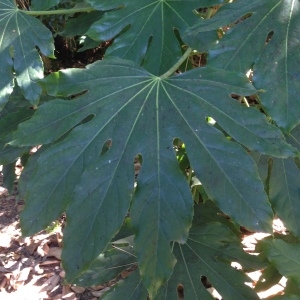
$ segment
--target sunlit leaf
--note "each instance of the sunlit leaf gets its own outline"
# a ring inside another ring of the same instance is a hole
[[[43,64],[36,47],[45,55],[50,57],[54,57],[53,53],[54,49],[52,34],[38,19],[27,15],[16,7],[14,0],[0,0],[0,26],[1,30],[0,35],[0,73],[1,77],[0,86],[0,109],[4,106],[13,89],[15,76],[18,84],[22,90],[26,99],[27,99],[33,104],[37,104],[41,92],[41,88],[36,82],[43,77]]]

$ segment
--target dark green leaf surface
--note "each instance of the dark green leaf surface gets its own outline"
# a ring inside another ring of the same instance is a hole
[[[225,69],[245,72],[254,67],[253,83],[256,88],[268,91],[260,95],[263,106],[280,127],[284,128],[287,132],[300,122],[300,106],[298,98],[300,91],[300,79],[299,74],[300,57],[298,51],[300,41],[298,30],[300,23],[300,1],[280,0],[257,0],[253,1],[241,0],[222,7],[218,13],[210,20],[203,20],[187,31],[187,36],[197,38],[198,33],[209,31],[236,22],[238,23],[227,31],[224,36],[209,52],[208,65]],[[266,41],[269,34],[271,38],[266,46]]]
[[[99,11],[93,11],[88,13],[82,14],[77,17],[69,19],[67,21],[62,32],[60,32],[60,35],[65,36],[69,36],[84,35],[85,33],[95,21],[99,20],[99,19],[103,14],[103,12]],[[80,26],[77,25],[80,24]]]
[[[272,240],[268,240],[264,241],[264,249],[266,253],[268,259],[278,270],[281,274],[287,278],[292,280],[295,285],[300,289],[300,244],[290,244],[280,239],[274,239]]]
[[[3,166],[3,170],[2,171],[4,179],[3,180],[3,185],[8,191],[10,195],[13,191],[14,187],[14,182],[16,178],[15,171],[15,162],[13,162],[11,163]]]
[[[96,260],[92,263],[89,269],[81,276],[74,281],[75,284],[82,286],[87,286],[98,285],[115,278],[125,269],[131,266],[136,263],[136,257],[133,250],[133,236],[114,242],[113,246],[109,246],[103,253],[98,256]]]
[[[63,1],[61,0],[42,0],[44,1],[36,0],[31,0],[31,9],[34,10],[40,11],[47,10],[52,7],[55,6],[61,2]]]
[[[27,15],[17,8],[13,0],[0,0],[0,53],[1,57],[0,62],[0,73],[1,77],[0,86],[0,109],[6,103],[14,85],[13,80],[13,69],[16,74],[16,79],[18,84],[22,90],[25,97],[33,104],[37,104],[41,92],[41,88],[36,82],[43,77],[43,64],[36,47],[45,55],[50,57],[54,57],[53,52],[54,50],[52,34],[41,22],[33,17]]]
[[[269,289],[275,285],[278,284],[282,276],[274,266],[270,264],[268,267],[263,270],[261,275],[255,286],[255,291],[258,292],[265,291]]]
[[[245,253],[239,245],[239,241],[233,233],[227,228],[219,223],[211,223],[204,226],[198,227],[192,227],[186,245],[175,244],[173,252],[177,260],[173,273],[166,286],[162,287],[155,299],[177,299],[177,286],[180,282],[184,287],[184,296],[186,300],[205,299],[214,299],[206,290],[199,280],[201,276],[206,276],[224,300],[241,299],[258,299],[258,297],[251,288],[244,284],[251,281],[245,274],[231,267],[229,262],[236,261],[240,262],[250,255]],[[249,260],[255,261],[255,257],[250,257]]]
[[[15,161],[21,156],[26,153],[29,152],[30,148],[31,147],[15,147],[8,145],[7,145],[5,141],[0,141],[0,165],[4,165],[9,164]]]
[[[117,286],[115,286],[109,290],[106,294],[104,294],[102,299],[105,300],[126,299],[131,300],[135,300],[137,299],[142,300],[146,300],[147,298],[147,291],[142,284],[142,282],[139,274],[137,270],[135,272],[123,280],[119,282],[118,282]]]
[[[300,238],[300,207],[299,203],[300,177],[300,171],[294,162],[294,159],[290,158],[288,159],[273,159],[271,175],[269,185],[269,195],[272,206],[275,212],[278,216],[284,223],[287,229]]]
[[[221,0],[180,0],[176,1],[168,0],[164,1],[156,0],[119,0],[113,2],[109,0],[87,0],[93,7],[99,10],[113,10],[106,14],[87,31],[87,35],[93,39],[105,41],[113,38],[126,28],[126,31],[121,33],[114,41],[113,45],[109,47],[106,53],[108,55],[122,57],[142,64],[144,68],[156,75],[160,75],[168,70],[178,59],[181,55],[181,50],[180,45],[174,33],[175,28],[181,33],[196,22],[200,18],[192,11],[197,8],[215,5],[224,2]]]
[[[84,70],[74,69],[53,74],[43,81],[43,86],[52,95],[68,96],[80,93],[74,100],[53,100],[41,106],[32,118],[19,126],[12,143],[19,146],[49,143],[70,131],[65,138],[51,146],[41,154],[36,163],[36,171],[27,184],[26,205],[21,217],[24,234],[30,235],[42,229],[66,209],[68,221],[64,236],[66,242],[63,257],[68,280],[86,270],[119,230],[131,204],[131,217],[136,232],[135,247],[143,282],[150,294],[154,294],[158,287],[168,279],[176,262],[170,250],[170,241],[185,242],[191,222],[193,206],[191,194],[185,177],[180,170],[173,147],[173,140],[177,137],[184,141],[191,164],[207,193],[219,206],[222,211],[249,229],[263,231],[271,231],[272,212],[253,160],[240,145],[227,139],[222,132],[207,123],[206,118],[211,116],[236,140],[255,150],[283,157],[293,155],[294,149],[286,144],[280,131],[266,120],[257,110],[245,107],[229,97],[230,93],[251,94],[255,91],[243,75],[210,68],[195,69],[179,76],[164,79],[153,76],[132,62],[117,59],[107,60],[89,66]],[[134,158],[138,153],[143,157],[142,167],[138,177],[136,192],[134,194]],[[108,151],[100,155],[103,146],[109,139],[112,145]],[[92,120],[73,128],[90,114],[94,116]],[[44,205],[39,205],[42,198]]]

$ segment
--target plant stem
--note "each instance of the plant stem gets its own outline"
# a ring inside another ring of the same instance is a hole
[[[41,11],[37,11],[19,10],[22,12],[28,15],[37,15],[39,16],[44,15],[48,15],[67,14],[73,14],[81,12],[90,12],[95,10],[94,8],[90,7],[83,7],[81,8],[63,9],[59,10]]]
[[[183,55],[167,72],[160,76],[161,79],[165,79],[171,76],[178,68],[181,64],[185,61],[192,51],[192,48],[189,47]]]

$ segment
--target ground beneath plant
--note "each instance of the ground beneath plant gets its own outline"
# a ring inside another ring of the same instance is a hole
[[[60,299],[71,300],[93,300],[100,299],[103,294],[115,285],[117,281],[128,276],[131,272],[124,272],[117,278],[109,282],[86,288],[73,285],[68,285],[64,284],[64,278],[65,274],[61,264],[61,245],[62,237],[61,226],[56,226],[31,237],[22,237],[19,220],[19,215],[24,206],[24,202],[18,199],[16,183],[12,195],[9,195],[7,191],[3,186],[3,177],[0,168],[0,300],[36,300],[47,299],[56,300]],[[253,251],[257,239],[261,239],[264,235],[261,235],[257,234],[246,234],[243,240],[246,251]],[[260,298],[264,299],[273,295],[281,295],[284,288],[284,277],[281,282],[273,287],[269,290],[259,294]],[[256,282],[259,277],[261,272],[255,272],[248,275]],[[275,224],[277,231],[284,230],[280,222]],[[221,299],[216,292],[211,287],[209,292],[213,293],[216,299]],[[22,167],[17,165],[15,174],[19,175]]]

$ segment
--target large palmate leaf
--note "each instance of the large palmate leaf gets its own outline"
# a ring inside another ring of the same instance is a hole
[[[208,291],[203,285],[200,280],[202,276],[207,278],[222,296],[222,299],[258,299],[258,295],[244,283],[252,280],[241,271],[238,271],[229,265],[233,261],[238,262],[244,267],[253,270],[257,270],[266,266],[258,257],[250,255],[244,252],[236,235],[220,223],[212,222],[204,224],[201,220],[202,213],[201,211],[203,207],[197,205],[194,217],[194,223],[190,231],[186,245],[182,245],[175,243],[173,246],[173,252],[177,260],[173,273],[167,283],[158,292],[155,299],[159,300],[166,299],[177,299],[177,289],[178,285],[183,286],[184,299],[188,300],[203,299],[214,299]],[[141,278],[136,273],[127,278],[104,296],[104,299],[119,299],[121,294],[128,296],[138,292],[142,296],[146,289],[141,285]],[[130,258],[130,254],[122,253],[123,258]],[[146,300],[145,296],[136,299]]]
[[[36,47],[45,55],[50,57],[54,57],[53,53],[54,49],[52,34],[41,22],[33,17],[27,15],[16,7],[14,0],[0,0],[0,26],[1,30],[0,37],[0,74],[1,78],[0,85],[0,108],[3,107],[12,91],[14,85],[13,81],[15,76],[18,84],[22,90],[26,99],[27,99],[33,104],[37,104],[41,92],[41,88],[36,82],[43,77],[43,64]]]
[[[177,288],[178,284],[182,284],[184,288],[184,299],[190,300],[197,299],[203,299],[207,300],[214,299],[200,282],[201,276],[205,276],[223,298],[221,299],[248,299],[259,299],[255,292],[248,286],[244,283],[252,281],[245,274],[231,267],[230,262],[234,261],[245,262],[248,266],[252,265],[252,268],[256,264],[258,268],[262,266],[256,259],[256,258],[245,253],[239,245],[239,241],[235,235],[227,228],[219,223],[210,223],[204,226],[194,227],[190,230],[189,237],[185,245],[175,244],[173,252],[177,259],[177,263],[173,273],[167,284],[160,289],[157,295],[157,299],[176,299],[177,295]]]
[[[181,50],[180,45],[175,35],[174,30],[175,29],[182,33],[190,26],[192,26],[199,18],[193,10],[197,8],[215,5],[223,2],[223,0],[180,0],[176,1],[168,0],[163,1],[157,0],[120,0],[116,1],[104,0],[87,0],[95,8],[103,11],[108,10],[112,10],[107,13],[87,31],[87,35],[93,39],[105,41],[113,38],[120,33],[121,33],[114,41],[113,45],[107,49],[106,55],[116,56],[128,59],[138,63],[142,63],[143,67],[154,74],[159,75],[167,71],[177,60],[181,55]]]
[[[205,220],[201,217],[212,208],[201,205],[195,205],[195,211],[193,224],[186,244],[182,245],[175,243],[173,246],[173,252],[177,260],[173,273],[167,283],[158,292],[155,299],[159,300],[166,299],[177,299],[177,289],[178,285],[183,286],[184,299],[188,300],[201,299],[214,299],[208,291],[203,285],[200,280],[202,276],[207,278],[222,296],[222,299],[258,299],[256,294],[244,283],[252,281],[240,271],[238,271],[230,266],[231,261],[238,262],[245,268],[249,270],[256,270],[264,268],[267,265],[256,256],[250,255],[244,252],[241,246],[239,238],[225,226],[217,222],[209,222],[209,219],[222,218],[212,214]],[[145,289],[142,285],[140,276],[136,272],[105,294],[104,299],[118,299],[122,295],[127,298],[131,295],[138,293],[143,296],[135,299],[146,300]],[[130,259],[130,253],[123,252],[118,255],[124,259]],[[95,282],[93,279],[85,282],[85,284],[95,284],[101,281]],[[118,268],[122,267],[122,263],[116,262],[113,267]],[[107,264],[103,262],[103,267],[98,269],[102,273],[103,269],[107,268]],[[224,218],[224,224],[231,226],[229,221]],[[96,270],[92,267],[94,276],[97,277]]]
[[[216,67],[245,72],[252,68],[254,69],[253,84],[258,88],[268,91],[260,95],[262,104],[278,125],[288,131],[300,122],[300,105],[298,97],[300,90],[300,79],[298,70],[300,62],[299,49],[300,40],[298,30],[300,23],[300,2],[295,0],[258,0],[252,1],[240,0],[223,6],[211,20],[204,20],[187,32],[187,36],[197,38],[198,33],[215,29],[231,23],[237,22],[209,52],[208,64]]]
[[[269,123],[263,114],[252,108],[247,108],[231,98],[229,94],[249,94],[256,92],[243,75],[212,68],[195,69],[184,74],[166,79],[154,76],[132,62],[119,59],[107,60],[91,64],[85,69],[74,69],[51,74],[42,83],[48,94],[66,96],[78,94],[73,100],[53,100],[42,105],[30,120],[19,125],[11,144],[17,146],[38,145],[52,142],[68,132],[66,136],[41,153],[35,164],[35,172],[27,183],[26,206],[21,218],[24,233],[28,235],[40,230],[67,209],[67,226],[64,234],[65,246],[63,254],[64,265],[69,281],[86,270],[120,228],[131,204],[131,215],[136,234],[135,247],[143,283],[151,295],[169,278],[176,261],[170,250],[170,241],[185,242],[191,225],[193,202],[186,178],[180,170],[173,147],[173,140],[177,137],[184,141],[191,164],[211,199],[217,202],[221,210],[249,229],[263,231],[271,231],[272,212],[253,160],[239,144],[230,140],[219,130],[206,121],[210,115],[235,140],[254,150],[282,157],[294,155],[295,150],[284,142],[283,136],[277,128]],[[143,158],[135,192],[133,160],[138,153]],[[101,151],[105,144],[109,145],[109,151]],[[83,124],[77,125],[84,119]]]

